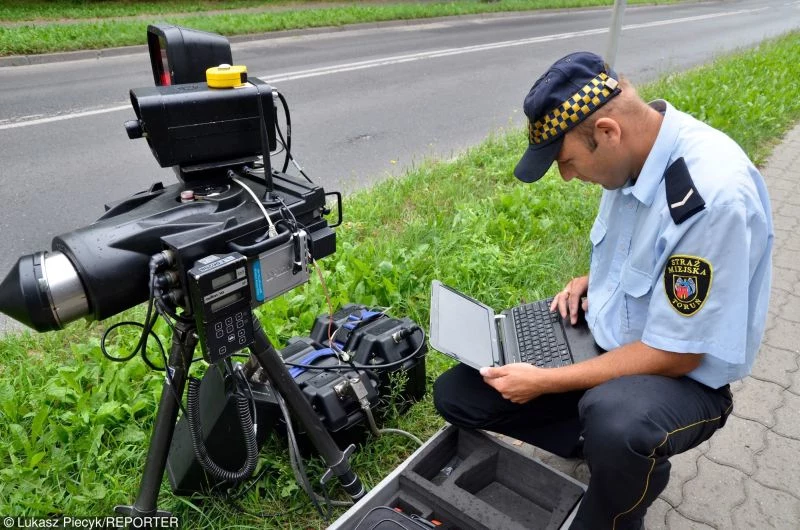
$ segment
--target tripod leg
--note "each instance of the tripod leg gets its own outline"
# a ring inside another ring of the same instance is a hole
[[[115,512],[134,518],[153,516],[169,516],[169,512],[157,511],[157,499],[165,469],[179,408],[179,402],[184,390],[188,371],[197,342],[194,325],[177,322],[173,335],[167,371],[170,376],[165,378],[153,431],[151,437],[145,466],[136,500],[132,506],[115,506]]]
[[[348,460],[348,454],[340,450],[287,370],[280,356],[271,343],[256,318],[254,316],[255,336],[255,343],[251,351],[285,400],[290,408],[297,416],[316,449],[332,472],[336,475],[346,492],[357,502],[366,493],[360,480],[350,468]]]

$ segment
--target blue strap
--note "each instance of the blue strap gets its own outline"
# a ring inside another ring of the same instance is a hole
[[[297,364],[311,364],[316,360],[323,357],[336,355],[331,348],[324,348],[310,353],[300,360]],[[294,366],[289,368],[289,374],[294,378],[296,378],[307,370],[306,368],[298,366]]]
[[[382,312],[372,311],[362,309],[360,314],[350,314],[347,318],[348,322],[344,323],[342,327],[351,330],[355,329],[359,325],[363,323],[367,322],[376,317],[382,315]]]

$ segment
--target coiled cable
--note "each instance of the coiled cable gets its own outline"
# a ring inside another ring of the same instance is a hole
[[[235,394],[239,419],[246,447],[246,460],[240,469],[235,471],[226,470],[213,461],[208,452],[203,439],[202,426],[197,413],[200,407],[199,402],[199,395],[200,379],[190,378],[188,385],[187,402],[187,410],[193,450],[196,458],[203,468],[215,478],[233,482],[240,482],[250,477],[255,469],[258,461],[258,447],[250,409],[250,404],[247,398],[239,394]]]

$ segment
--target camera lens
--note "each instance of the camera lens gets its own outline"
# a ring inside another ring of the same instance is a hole
[[[89,306],[84,288],[75,268],[66,256],[60,252],[41,252],[21,257],[0,286],[0,311],[20,322],[40,332],[60,329],[69,322],[87,315],[89,311]]]

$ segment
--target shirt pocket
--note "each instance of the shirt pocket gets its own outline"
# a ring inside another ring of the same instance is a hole
[[[624,298],[622,321],[623,332],[626,336],[626,342],[640,339],[646,323],[649,305],[652,294],[652,273],[641,271],[627,264],[623,267],[620,284]]]
[[[607,231],[606,224],[598,217],[591,228],[589,237],[592,244],[592,255],[590,260],[592,264],[602,257],[602,252],[604,245],[601,244],[605,238]]]

